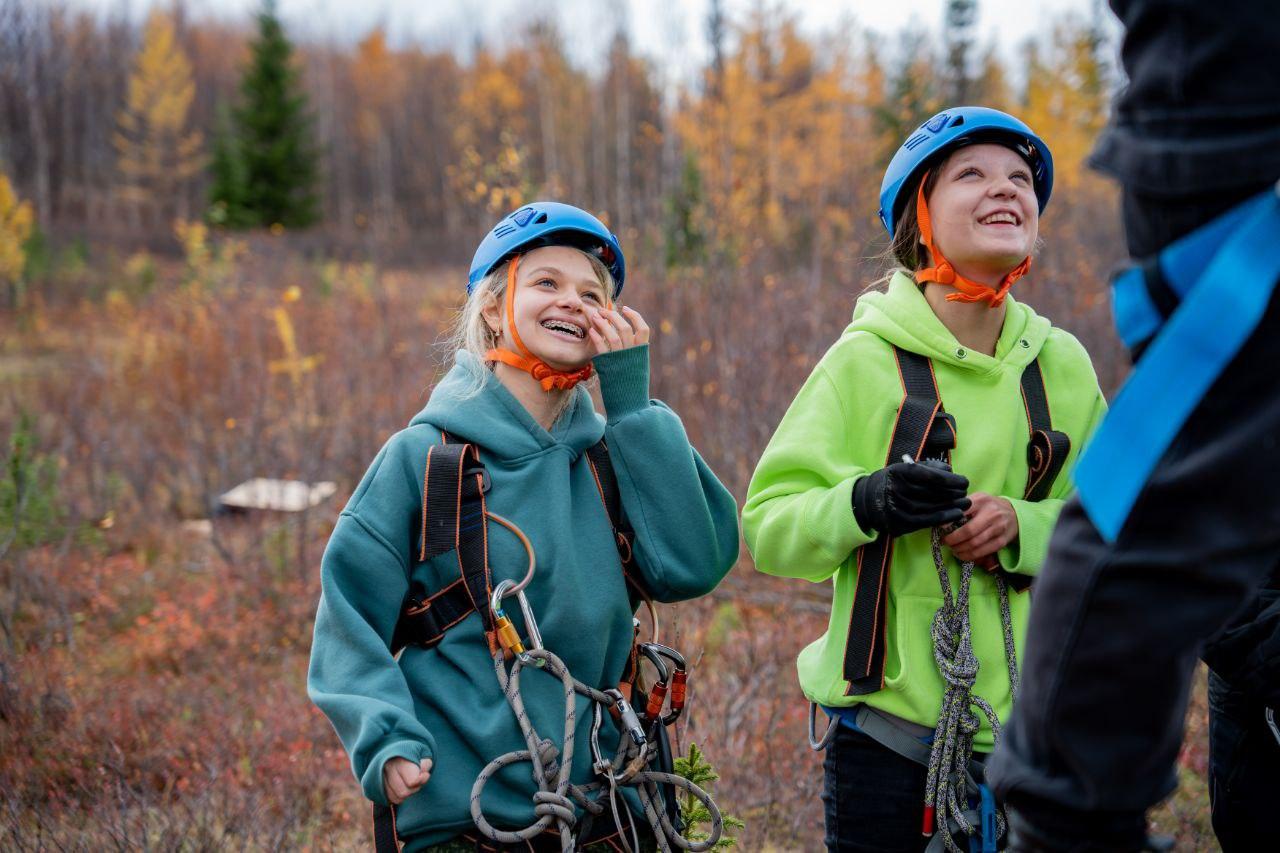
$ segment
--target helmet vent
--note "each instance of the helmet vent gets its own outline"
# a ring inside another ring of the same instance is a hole
[[[548,216],[544,211],[534,220],[534,224],[545,224],[548,220]]]
[[[928,135],[924,133],[918,133],[910,138],[904,143],[903,147],[909,150],[912,150],[927,140]]]
[[[963,115],[958,116],[950,122],[949,127],[953,128],[963,125],[965,120]]]
[[[511,217],[519,227],[526,227],[538,212],[534,207],[527,207],[515,213]]]
[[[949,117],[947,113],[942,113],[927,121],[923,126],[923,128],[934,134],[938,133],[944,128]]]

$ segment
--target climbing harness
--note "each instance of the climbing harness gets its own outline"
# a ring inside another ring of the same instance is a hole
[[[1092,522],[1107,541],[1115,542],[1146,482],[1197,405],[1254,332],[1265,313],[1280,275],[1280,187],[1279,183],[1168,246],[1154,258],[1121,271],[1112,282],[1115,323],[1122,339],[1131,350],[1146,347],[1075,470],[1078,497]]]
[[[392,641],[393,654],[410,644],[430,648],[439,643],[449,629],[475,611],[481,617],[498,682],[527,747],[497,756],[482,769],[470,792],[470,814],[480,836],[499,845],[525,845],[548,832],[558,836],[562,852],[598,840],[586,833],[609,806],[620,844],[629,853],[639,851],[635,821],[620,798],[622,788],[634,789],[661,851],[687,850],[699,853],[713,847],[723,832],[723,819],[711,796],[696,784],[674,773],[667,728],[679,718],[686,701],[687,663],[678,652],[657,642],[659,626],[653,603],[630,572],[632,535],[623,518],[617,486],[604,441],[587,450],[587,459],[614,532],[625,577],[634,596],[648,605],[652,629],[650,642],[639,640],[640,620],[634,620],[636,639],[620,686],[601,690],[576,680],[559,657],[546,648],[524,590],[536,574],[536,556],[531,543],[515,524],[487,510],[484,497],[491,483],[474,445],[453,443],[442,433],[442,443],[429,449],[423,484],[422,532],[418,552],[420,561],[456,550],[461,578],[432,596],[416,585],[407,597]],[[537,790],[533,796],[535,822],[515,830],[495,827],[486,817],[481,802],[485,786],[503,767],[528,762]],[[563,747],[537,733],[525,708],[520,680],[529,667],[561,682],[564,699]],[[491,519],[515,534],[528,554],[528,568],[520,581],[505,579],[493,586],[488,563],[487,523]],[[595,780],[579,786],[570,781],[578,722],[575,696],[591,700],[590,746]],[[675,795],[677,789],[703,804],[712,818],[709,837],[695,842],[685,836]],[[377,853],[397,851],[394,807],[374,807]],[[639,712],[631,705],[632,691],[640,686],[640,660],[647,660],[658,674]],[[613,756],[603,754],[599,738],[606,710],[617,722],[621,736]],[[522,638],[502,604],[514,595],[521,612],[526,637]],[[574,803],[587,813],[579,827]]]
[[[883,689],[885,641],[885,617],[894,539],[883,534],[857,550],[857,578],[842,673],[848,684],[845,695],[865,695]],[[908,456],[914,459],[945,459],[956,444],[956,420],[943,409],[931,360],[925,356],[894,347],[904,394],[887,452],[886,465]],[[1071,440],[1065,433],[1053,429],[1042,373],[1037,358],[1024,368],[1020,381],[1029,430],[1028,458],[1028,480],[1023,494],[1026,500],[1039,501],[1047,497],[1070,452]],[[1031,585],[1030,577],[1010,573],[995,565],[990,571],[1007,586],[1021,593]]]
[[[417,550],[419,563],[456,550],[460,573],[459,579],[430,596],[420,583],[412,584],[393,635],[391,650],[394,655],[409,644],[429,648],[439,643],[447,631],[471,613],[479,611],[492,647],[494,626],[489,603],[493,594],[488,565],[488,529],[485,518],[500,523],[518,537],[530,558],[523,580],[509,591],[512,595],[528,586],[537,567],[532,546],[522,532],[509,521],[488,511],[484,497],[490,488],[491,481],[474,445],[454,443],[442,432],[442,443],[429,448],[424,474],[421,534]],[[620,501],[606,444],[602,441],[586,450],[587,460],[612,527],[627,583],[648,604],[640,585],[630,571],[633,534],[622,519]]]
[[[959,583],[954,590],[942,551],[942,540],[954,527],[931,531],[931,551],[943,598],[930,627],[935,661],[946,686],[937,724],[932,733],[919,736],[907,730],[912,725],[865,705],[828,711],[841,719],[832,721],[821,739],[816,732],[817,704],[810,703],[809,744],[815,751],[827,748],[842,720],[896,753],[927,767],[922,833],[932,837],[928,853],[961,853],[954,837],[965,834],[986,853],[1007,833],[1007,822],[984,780],[982,765],[973,759],[973,740],[982,725],[978,712],[987,718],[997,744],[1003,729],[991,704],[972,692],[981,665],[973,649],[969,611],[969,592],[975,563],[961,563]],[[872,693],[883,688],[887,594],[894,538],[882,535],[858,551],[856,588],[844,663],[849,695]],[[888,461],[946,460],[956,445],[957,431],[954,418],[944,410],[930,358],[894,347],[904,392],[888,453]],[[1026,501],[1046,499],[1071,450],[1070,437],[1054,429],[1042,372],[1037,358],[1024,367],[1020,382],[1028,426]],[[995,562],[990,570],[997,590],[1011,693],[1017,695],[1019,679],[1009,594],[1030,588],[1030,578],[1005,571]]]

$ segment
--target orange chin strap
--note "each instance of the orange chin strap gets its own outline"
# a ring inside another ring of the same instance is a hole
[[[486,352],[486,361],[500,362],[528,373],[541,384],[544,391],[567,390],[590,377],[594,370],[590,362],[576,371],[558,371],[534,356],[527,348],[520,337],[516,326],[514,314],[514,299],[516,287],[516,275],[519,256],[515,256],[509,264],[505,300],[507,323],[518,352],[494,348]]]
[[[1004,277],[999,288],[994,290],[990,287],[970,280],[958,274],[951,264],[934,244],[930,218],[923,190],[929,174],[927,171],[921,179],[916,200],[917,219],[922,240],[937,265],[917,271],[914,276],[917,283],[933,282],[954,287],[960,292],[946,295],[947,300],[973,303],[984,301],[992,308],[1000,306],[1014,283],[1029,271],[1032,257],[1027,257]]]

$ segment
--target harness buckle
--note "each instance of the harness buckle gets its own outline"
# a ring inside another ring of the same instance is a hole
[[[471,477],[477,474],[481,476],[481,485],[480,490],[482,494],[488,493],[492,487],[491,478],[487,467],[478,461],[464,467],[462,474],[464,479]]]

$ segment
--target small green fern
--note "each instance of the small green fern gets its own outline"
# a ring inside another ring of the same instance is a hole
[[[674,772],[687,779],[709,793],[714,794],[713,785],[720,777],[695,743],[690,742],[688,755],[674,758]],[[681,816],[686,828],[686,836],[692,841],[701,841],[710,837],[710,832],[700,828],[702,824],[711,824],[711,813],[704,805],[686,791],[679,803]],[[736,839],[729,836],[729,831],[745,828],[743,821],[732,815],[722,812],[724,832],[711,850],[726,850],[736,845]]]

